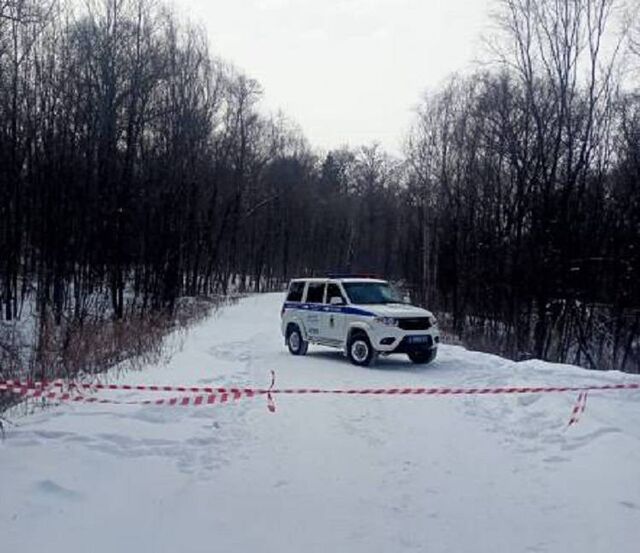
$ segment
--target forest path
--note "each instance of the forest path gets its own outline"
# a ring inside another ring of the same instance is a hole
[[[213,406],[188,407],[64,404],[16,421],[0,446],[0,534],[6,551],[99,552],[129,551],[238,552],[337,552],[464,551],[635,552],[640,541],[640,391],[592,392],[579,424],[566,428],[577,393],[486,396],[275,396],[276,413],[269,413],[264,396]],[[369,368],[352,367],[339,352],[312,347],[307,357],[293,357],[286,351],[279,330],[280,293],[249,297],[204,321],[189,334],[183,348],[169,363],[113,378],[111,382],[267,387],[274,369],[278,387],[365,388],[587,385],[639,380],[626,374],[589,372],[579,368],[532,361],[519,363],[453,346],[442,346],[434,364],[416,368],[403,357],[390,357]],[[148,399],[149,392],[113,391],[99,396],[125,400]]]

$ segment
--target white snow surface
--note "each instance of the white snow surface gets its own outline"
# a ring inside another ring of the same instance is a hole
[[[0,545],[3,551],[38,552],[276,552],[280,553],[343,552],[638,552],[640,540],[640,392],[632,390],[592,392],[579,424],[566,427],[578,393],[484,396],[275,396],[277,412],[268,412],[265,396],[222,405],[191,407],[62,404],[14,421],[0,447]],[[183,349],[168,364],[112,377],[109,382],[268,387],[271,368],[277,372],[276,387],[369,388],[587,385],[638,381],[637,377],[614,372],[604,373],[537,361],[516,362],[443,344],[435,361],[426,367],[412,366],[404,356],[384,358],[371,368],[355,368],[337,351],[312,347],[306,358],[289,355],[278,330],[282,294],[252,296],[214,316],[190,331]],[[149,398],[149,392],[111,392],[100,395],[128,400]]]

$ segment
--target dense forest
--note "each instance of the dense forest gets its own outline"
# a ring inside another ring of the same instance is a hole
[[[414,300],[438,312],[443,326],[469,344],[520,359],[532,357],[580,364],[588,368],[640,371],[640,55],[634,20],[616,0],[497,0],[494,30],[487,42],[487,63],[472,74],[457,76],[423,96],[400,158],[374,144],[320,153],[307,142],[300,129],[283,114],[267,115],[260,107],[261,85],[209,50],[206,33],[181,21],[168,7],[149,0],[89,0],[81,5],[54,0],[0,0],[0,320],[5,327],[24,316],[24,305],[33,306],[41,333],[51,325],[81,325],[97,315],[116,321],[173,312],[181,298],[280,289],[289,277],[324,273],[331,270],[376,272],[396,281],[412,293]]]

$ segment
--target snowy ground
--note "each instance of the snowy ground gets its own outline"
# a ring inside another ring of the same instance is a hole
[[[0,446],[0,543],[4,551],[39,552],[251,552],[470,552],[637,552],[640,541],[640,391],[593,392],[578,426],[566,427],[577,393],[513,396],[415,397],[276,396],[277,412],[269,414],[264,397],[207,407],[132,406],[65,404],[16,421]],[[278,329],[281,294],[250,297],[198,326],[170,364],[123,376],[119,382],[263,387],[269,384],[269,370],[276,370],[278,387],[372,387],[534,385],[579,385],[634,381],[633,377],[616,373],[599,374],[572,367],[535,362],[517,363],[445,345],[433,365],[417,368],[401,357],[383,360],[369,370],[352,366],[337,352],[313,347],[306,358],[293,358],[284,348]],[[110,392],[117,399],[147,398],[142,393]]]

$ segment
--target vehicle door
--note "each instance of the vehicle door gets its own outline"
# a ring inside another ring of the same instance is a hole
[[[325,304],[323,309],[324,313],[321,319],[320,334],[323,340],[337,344],[343,342],[346,323],[346,314],[343,313],[343,309],[346,304],[345,299],[338,285],[334,283],[328,283],[326,289],[325,300]]]
[[[324,314],[323,310],[324,304],[325,282],[309,282],[307,286],[305,303],[304,304],[304,323],[309,339],[316,340],[321,337],[321,327],[322,319]]]

